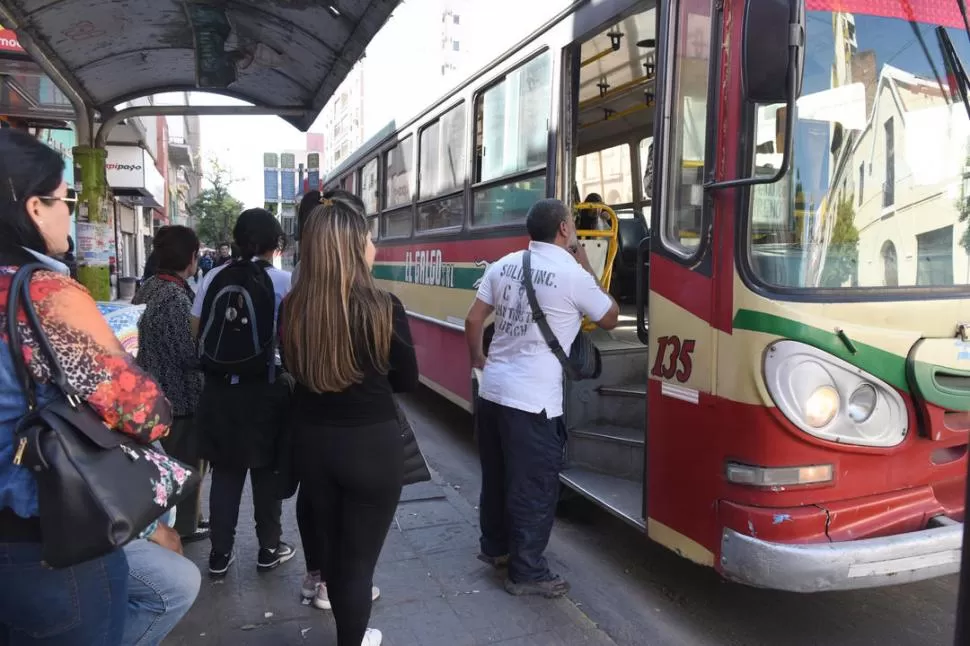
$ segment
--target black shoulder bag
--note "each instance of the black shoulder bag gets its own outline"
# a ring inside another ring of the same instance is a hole
[[[197,471],[108,427],[70,385],[39,320],[30,298],[29,285],[32,274],[47,267],[36,263],[21,267],[11,282],[7,303],[8,341],[11,357],[28,402],[28,410],[15,429],[16,448],[14,463],[30,470],[37,483],[42,541],[42,559],[53,568],[69,567],[107,554],[122,547],[137,536],[157,518],[188,496],[201,481]],[[51,370],[51,381],[59,393],[54,400],[38,408],[36,385],[23,358],[21,336],[17,321],[20,308],[26,315],[28,326]]]
[[[602,370],[602,361],[600,352],[591,339],[582,329],[579,330],[567,357],[557,338],[551,329],[544,313],[539,306],[536,296],[532,279],[530,251],[526,250],[523,255],[523,281],[532,312],[532,316],[547,344],[560,363],[567,376],[574,381],[599,378]]]

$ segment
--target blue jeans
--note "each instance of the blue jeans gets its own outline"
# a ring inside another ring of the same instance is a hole
[[[552,579],[544,553],[551,535],[560,488],[559,475],[564,463],[566,434],[563,417],[549,418],[543,413],[533,414],[478,398],[477,405],[478,444],[482,471],[482,486],[480,500],[481,551],[492,558],[509,554],[509,578],[515,583],[531,583]]]
[[[155,646],[161,642],[191,608],[200,590],[201,576],[199,569],[193,562],[157,544],[144,539],[137,539],[124,547],[129,569],[128,586],[128,618],[122,643],[126,646]]]
[[[69,568],[54,570],[41,564],[41,546],[36,543],[0,543],[0,646],[115,646],[120,645],[127,617],[128,565],[123,550],[118,550],[106,556]]]

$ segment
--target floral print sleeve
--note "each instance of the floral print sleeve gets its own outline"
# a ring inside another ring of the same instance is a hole
[[[172,418],[170,405],[153,379],[136,365],[133,357],[125,351],[86,290],[68,277],[52,272],[36,272],[31,279],[31,298],[46,333],[70,384],[93,408],[111,428],[131,436],[144,443],[149,443],[167,434]],[[24,320],[21,324],[25,341],[23,348],[25,358],[33,375],[41,381],[50,381],[50,370]]]

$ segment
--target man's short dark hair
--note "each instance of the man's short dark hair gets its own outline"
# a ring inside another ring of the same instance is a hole
[[[559,199],[545,199],[537,202],[531,207],[527,215],[526,222],[528,232],[532,241],[550,243],[554,241],[559,231],[560,226],[570,215],[566,207]]]
[[[155,270],[176,273],[181,272],[188,268],[192,262],[197,256],[200,248],[200,242],[196,232],[186,226],[175,225],[161,227],[154,237],[152,254],[156,263]]]
[[[265,209],[259,208],[253,208],[242,212],[237,222],[233,233],[235,243],[239,251],[238,257],[248,258],[262,256],[271,251],[284,250],[286,246],[286,237],[281,225],[275,215]]]

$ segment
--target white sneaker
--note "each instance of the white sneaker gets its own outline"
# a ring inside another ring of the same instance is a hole
[[[368,628],[362,641],[361,646],[380,646],[383,638],[381,631],[376,629]]]
[[[301,597],[305,600],[310,600],[314,598],[317,593],[318,589],[321,584],[319,572],[315,573],[308,573],[305,576],[301,588]]]
[[[321,582],[317,588],[316,594],[313,599],[313,605],[319,609],[326,610],[331,610],[332,606],[329,597],[326,584]],[[372,601],[376,601],[380,596],[380,591],[378,587],[374,586],[372,588]]]

